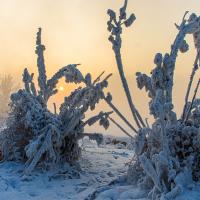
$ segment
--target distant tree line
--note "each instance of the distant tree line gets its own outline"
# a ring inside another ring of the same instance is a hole
[[[0,75],[0,119],[4,119],[7,115],[9,111],[9,107],[10,97],[11,93],[19,88],[19,84],[16,79],[15,81],[13,77],[11,74],[7,74],[5,75]]]

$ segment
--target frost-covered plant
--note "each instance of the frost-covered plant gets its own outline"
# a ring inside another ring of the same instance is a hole
[[[25,172],[29,173],[38,165],[47,168],[51,166],[65,162],[72,163],[79,158],[81,149],[78,145],[78,140],[84,137],[84,127],[87,125],[91,125],[98,121],[106,130],[109,125],[108,117],[113,112],[101,112],[97,115],[89,119],[85,119],[85,114],[89,109],[94,110],[96,105],[104,96],[103,89],[108,86],[108,79],[111,75],[109,75],[102,80],[101,81],[99,76],[95,81],[92,81],[91,74],[87,73],[85,77],[78,69],[76,64],[71,64],[62,68],[49,79],[47,79],[43,51],[44,53],[45,47],[41,41],[41,28],[39,28],[36,41],[36,47],[38,74],[38,90],[33,82],[34,74],[30,74],[27,68],[24,71],[23,76],[24,88],[11,95],[11,110],[7,124],[7,128],[1,133],[1,149],[5,160],[15,160],[25,162]],[[79,87],[66,97],[60,108],[60,112],[57,114],[50,111],[47,106],[48,99],[57,92],[56,86],[60,78],[65,77],[66,83],[71,83],[82,84],[82,87]],[[99,140],[100,136],[96,134],[95,135],[91,138]]]
[[[123,65],[120,51],[122,42],[121,37],[123,26],[128,27],[134,22],[135,18],[134,13],[127,18],[126,8],[128,0],[125,0],[124,6],[120,9],[120,13],[118,19],[114,10],[108,9],[109,20],[108,23],[108,30],[110,33],[109,40],[112,44],[115,55],[117,65],[122,82],[128,101],[131,110],[136,124],[138,128],[135,140],[135,156],[129,168],[127,179],[132,182],[144,187],[149,190],[149,196],[153,199],[172,199],[182,191],[183,187],[192,182],[200,180],[200,101],[196,96],[200,81],[199,80],[195,89],[191,102],[188,100],[194,76],[199,66],[200,36],[200,17],[193,14],[186,20],[187,11],[185,14],[180,25],[176,25],[178,33],[171,47],[171,52],[163,55],[159,53],[156,54],[154,60],[155,67],[149,76],[140,72],[136,73],[138,88],[146,90],[150,99],[149,106],[150,113],[155,119],[154,123],[150,126],[144,123],[138,111],[132,101],[128,85],[123,70]],[[173,110],[174,107],[172,99],[174,72],[176,64],[176,60],[179,52],[184,53],[188,51],[189,47],[185,39],[185,35],[193,35],[195,45],[197,52],[192,72],[186,93],[184,110],[180,119],[177,119],[176,113]]]
[[[136,19],[134,14],[132,14],[127,18],[126,14],[127,0],[126,0],[122,8],[120,8],[120,15],[118,19],[117,18],[115,13],[113,10],[109,9],[108,12],[107,12],[110,18],[107,24],[108,26],[108,31],[112,34],[109,36],[109,40],[112,44],[112,47],[115,53],[115,56],[118,69],[123,86],[129,105],[134,119],[136,123],[139,128],[144,127],[145,127],[145,125],[138,111],[133,103],[132,99],[128,85],[127,81],[125,77],[123,69],[123,65],[121,55],[121,42],[122,42],[121,38],[122,30],[122,26],[124,25],[127,27],[131,26],[131,25],[135,20]]]

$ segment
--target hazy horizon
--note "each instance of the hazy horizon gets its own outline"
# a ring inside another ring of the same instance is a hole
[[[108,73],[113,73],[113,77],[109,80],[109,90],[113,95],[113,101],[116,106],[133,122],[126,100],[119,77],[112,50],[111,45],[108,41],[107,22],[108,17],[106,13],[108,8],[116,10],[123,4],[123,0],[60,0],[56,1],[50,0],[0,0],[0,18],[1,22],[0,33],[0,42],[3,48],[0,49],[1,58],[0,63],[0,74],[11,73],[15,78],[20,80],[24,68],[27,67],[30,72],[36,72],[35,38],[38,27],[42,27],[42,37],[43,43],[46,47],[45,56],[48,78],[61,67],[73,63],[81,63],[80,69],[85,74],[90,71],[94,78],[104,70]],[[194,0],[187,1],[183,0],[168,1],[152,0],[147,1],[141,0],[129,0],[128,11],[135,13],[137,19],[131,27],[123,31],[123,44],[122,49],[124,65],[126,74],[133,97],[134,102],[144,117],[148,117],[148,100],[146,92],[137,89],[135,78],[135,72],[140,71],[146,73],[150,73],[154,66],[153,62],[154,56],[157,52],[165,53],[169,51],[177,32],[174,23],[180,23],[183,15],[186,10],[200,14],[200,1]],[[190,51],[185,54],[179,54],[175,74],[174,102],[176,111],[181,114],[185,92],[191,71],[193,62],[195,55],[195,51],[192,36],[186,38],[190,45]],[[58,105],[63,102],[63,97],[71,91],[75,87],[72,85],[68,85],[61,81],[58,87],[62,86],[64,90],[59,92],[56,96],[50,99],[50,108],[54,101]],[[105,132],[103,128],[99,128],[98,124],[86,130],[100,132]],[[114,125],[107,132],[110,134],[117,134],[121,133]],[[103,109],[110,110],[104,103],[99,104],[95,113]]]

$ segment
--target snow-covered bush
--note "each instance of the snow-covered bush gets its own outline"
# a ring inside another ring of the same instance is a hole
[[[192,14],[186,20],[187,11],[185,14],[180,25],[176,25],[178,33],[171,47],[170,53],[163,54],[159,53],[156,54],[154,60],[155,67],[149,76],[140,72],[136,73],[138,88],[146,90],[150,99],[149,106],[150,113],[155,118],[154,122],[151,126],[143,120],[136,107],[133,103],[129,88],[123,70],[123,64],[121,56],[121,48],[122,42],[121,35],[123,30],[123,26],[128,27],[135,21],[135,15],[131,14],[128,18],[126,11],[128,1],[126,0],[120,11],[119,18],[113,10],[108,10],[109,19],[108,23],[108,31],[110,32],[109,41],[111,42],[122,83],[137,128],[132,129],[136,132],[135,143],[135,156],[129,168],[127,178],[129,182],[135,183],[149,190],[149,196],[153,199],[173,199],[176,195],[182,191],[183,187],[189,184],[193,181],[200,181],[200,104],[200,100],[196,98],[197,91],[199,87],[200,79],[198,82],[190,103],[189,96],[193,80],[195,73],[199,67],[200,51],[200,18],[196,14]],[[176,114],[173,110],[172,94],[174,82],[174,72],[176,64],[176,60],[179,52],[184,53],[188,51],[189,47],[185,39],[185,35],[193,35],[195,46],[197,53],[194,63],[194,65],[188,86],[185,99],[185,104],[182,116],[178,120]]]
[[[4,160],[13,160],[25,162],[25,172],[29,173],[34,169],[36,165],[40,165],[46,168],[65,162],[73,163],[75,161],[79,158],[81,149],[78,145],[78,140],[84,137],[84,128],[87,124],[90,126],[99,120],[100,120],[100,125],[102,125],[107,129],[109,125],[108,117],[113,112],[101,112],[97,115],[86,120],[84,115],[89,109],[94,110],[96,105],[104,96],[103,89],[107,87],[108,83],[107,79],[112,75],[110,74],[101,81],[99,76],[96,80],[92,81],[91,74],[87,73],[85,77],[78,69],[77,64],[71,64],[62,68],[49,79],[47,79],[46,72],[46,68],[43,53],[46,47],[42,44],[41,37],[41,28],[38,29],[36,43],[36,47],[38,74],[38,90],[33,81],[35,75],[29,73],[28,69],[25,69],[23,75],[24,88],[11,95],[11,111],[7,122],[7,126],[1,135],[1,150],[3,153]],[[63,103],[60,107],[60,112],[57,114],[50,111],[47,106],[48,99],[53,95],[57,93],[56,85],[61,77],[65,77],[67,83],[71,82],[77,84],[81,83],[83,87],[79,87],[66,97]],[[93,138],[99,140],[99,136],[94,134]]]

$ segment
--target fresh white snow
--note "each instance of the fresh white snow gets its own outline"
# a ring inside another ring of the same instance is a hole
[[[44,172],[34,171],[33,175],[24,177],[22,174],[23,165],[18,163],[11,162],[7,162],[0,164],[0,199],[3,200],[13,199],[14,200],[25,200],[29,199],[40,200],[48,200],[85,199],[87,196],[95,191],[95,189],[101,186],[106,185],[117,177],[117,176],[122,175],[126,172],[127,168],[125,164],[133,155],[131,151],[120,149],[115,149],[112,147],[101,148],[89,146],[91,147],[86,146],[82,153],[82,157],[79,163],[80,163],[82,172],[80,174],[80,178],[71,179],[70,177],[67,177],[67,173],[63,175],[59,176],[52,176],[53,172]]]
[[[97,190],[102,191],[96,194],[95,200],[125,200],[130,199],[145,200],[145,192],[138,188],[132,185],[119,185],[119,184],[108,186],[108,184],[117,178],[125,174],[127,170],[127,166],[125,164],[133,157],[133,151],[122,149],[117,149],[113,146],[109,145],[101,147],[97,147],[94,142],[89,144],[87,142],[83,144],[83,149],[82,156],[79,162],[81,169],[80,177],[74,178],[72,179],[68,173],[55,173],[55,171],[50,171],[46,172],[36,171],[30,176],[23,176],[22,174],[23,164],[11,162],[0,163],[0,200],[66,200],[70,199],[75,200],[91,199],[89,197]],[[200,185],[198,185],[190,189],[185,190],[181,196],[175,200],[200,200]]]

